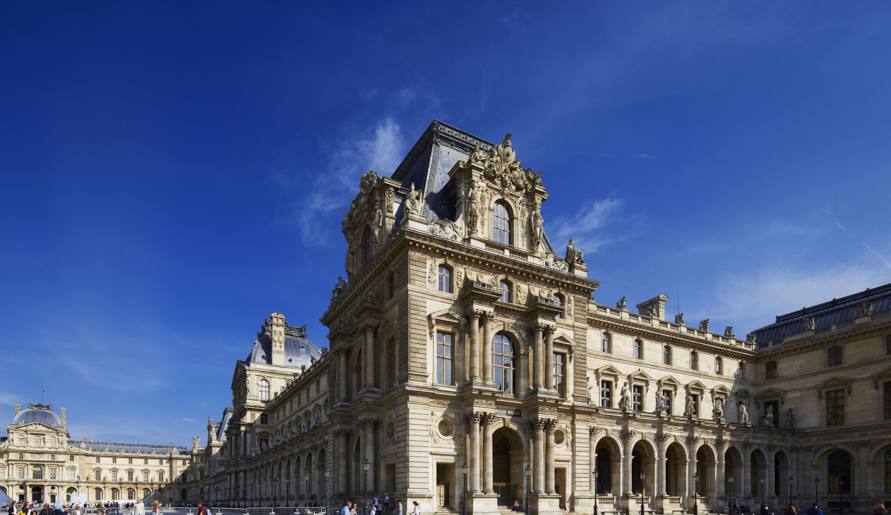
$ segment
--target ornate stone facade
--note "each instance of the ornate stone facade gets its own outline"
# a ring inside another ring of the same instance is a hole
[[[23,410],[17,405],[15,417],[7,429],[8,436],[0,442],[0,490],[15,500],[57,503],[69,502],[92,503],[99,501],[132,501],[150,498],[173,480],[178,480],[193,459],[188,449],[172,446],[100,442],[87,439],[76,441],[69,438],[65,407],[57,414],[47,404],[32,404]]]
[[[596,494],[601,511],[648,509],[664,513],[693,508],[719,510],[730,502],[779,504],[811,501],[814,492],[831,502],[863,510],[891,490],[890,347],[877,348],[891,332],[890,303],[855,320],[850,330],[834,327],[819,335],[821,310],[791,320],[805,335],[764,347],[757,333],[740,341],[730,328],[713,334],[707,320],[688,328],[682,315],[666,322],[664,294],[638,304],[638,313],[631,312],[624,297],[614,306],[592,300],[599,283],[589,278],[583,254],[570,242],[560,258],[545,233],[540,208],[548,198],[541,175],[521,165],[509,134],[497,146],[435,121],[389,178],[367,172],[342,227],[348,243],[345,280],[338,280],[323,321],[329,329],[330,349],[264,400],[245,408],[235,394],[238,425],[227,424],[228,441],[207,446],[203,480],[189,487],[219,505],[289,505],[363,498],[364,489],[422,503],[422,512],[444,511],[495,514],[516,499],[537,513],[592,512]],[[848,419],[829,428],[817,415],[827,409],[827,394],[834,410],[848,397],[857,396]],[[829,369],[816,355],[831,342],[843,342],[845,366]],[[780,376],[764,378],[766,363],[774,361]],[[840,449],[854,460],[841,466]]]

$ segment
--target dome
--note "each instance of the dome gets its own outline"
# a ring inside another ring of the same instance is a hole
[[[28,408],[18,413],[12,421],[12,425],[24,425],[36,423],[53,428],[63,429],[62,422],[56,413],[52,411],[51,406],[44,404],[30,404]]]

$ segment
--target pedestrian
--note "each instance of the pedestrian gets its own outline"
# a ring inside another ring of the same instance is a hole
[[[357,507],[355,502],[351,502],[350,505],[350,515],[358,515]]]
[[[793,504],[789,504],[784,511],[784,515],[797,515],[797,510],[796,508]]]
[[[350,509],[349,502],[345,500],[343,503],[343,505],[340,510],[340,515],[350,515]]]
[[[770,512],[768,507],[767,504],[762,504],[759,511],[759,515],[770,515]]]
[[[421,515],[420,509],[418,501],[413,501],[412,515]]]
[[[155,515],[160,515],[160,504],[159,500],[155,499],[152,503],[152,514]]]
[[[886,513],[886,509],[885,505],[881,502],[877,502],[873,508],[872,513],[874,515],[885,515]]]
[[[818,503],[814,502],[812,506],[806,513],[806,515],[824,515],[824,514],[823,510],[819,507]]]
[[[403,509],[403,504],[401,500],[398,500],[397,503],[397,515],[403,515],[404,507]]]
[[[205,505],[203,500],[202,499],[199,503],[198,508],[197,515],[208,515],[206,506]]]

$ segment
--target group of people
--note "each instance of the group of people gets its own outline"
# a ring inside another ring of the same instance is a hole
[[[404,506],[401,500],[397,499],[393,499],[386,493],[382,496],[374,496],[371,503],[368,508],[368,515],[406,515]],[[356,503],[351,501],[344,501],[343,506],[341,507],[339,515],[362,515],[359,510]],[[420,506],[417,501],[413,501],[410,515],[420,515]]]
[[[44,504],[29,502],[18,504],[11,502],[7,509],[7,515],[81,515],[83,511],[81,504],[74,504],[52,505],[48,503]]]
[[[730,515],[742,515],[750,513],[755,514],[748,506],[741,506],[737,504],[732,507]],[[877,502],[872,509],[872,515],[888,515],[885,505],[881,502]],[[807,511],[805,515],[825,515],[823,510],[816,501]],[[798,515],[798,511],[794,504],[790,504],[783,510],[783,515]],[[758,515],[774,515],[766,504],[762,504],[758,510]]]

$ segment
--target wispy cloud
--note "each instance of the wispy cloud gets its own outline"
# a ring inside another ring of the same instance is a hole
[[[327,240],[328,232],[332,226],[330,216],[334,213],[342,213],[357,190],[359,177],[366,171],[373,170],[381,174],[390,174],[400,162],[406,145],[400,126],[389,116],[378,122],[368,136],[348,140],[335,149],[331,156],[327,170],[316,178],[305,192],[296,199],[294,218],[297,224],[303,242],[308,245],[323,245]],[[403,93],[410,96],[410,91]]]
[[[651,159],[656,157],[655,155],[647,153],[635,153],[637,154],[632,154],[631,157],[641,159]]]
[[[0,406],[13,406],[19,402],[18,398],[16,395],[6,392],[0,392]]]
[[[877,251],[871,246],[868,243],[861,241],[861,245],[867,250],[867,252],[879,259],[882,264],[887,268],[891,269],[891,262],[883,255]]]
[[[181,422],[188,423],[193,423],[197,422],[195,419],[187,417],[183,417],[182,419],[181,417]]]
[[[558,245],[565,244],[571,237],[579,249],[587,253],[596,253],[605,246],[628,238],[630,233],[625,231],[611,230],[611,225],[624,204],[622,199],[612,196],[587,203],[572,216],[555,220],[554,243]]]

